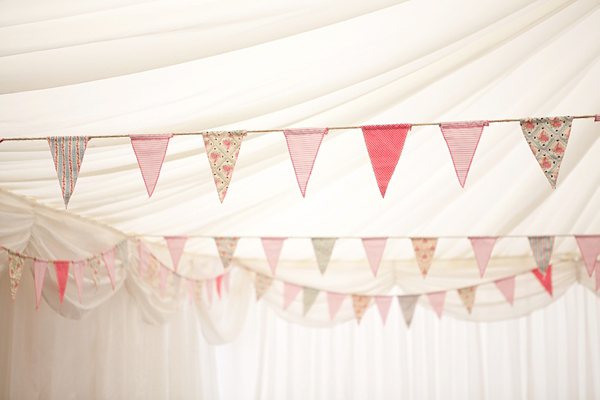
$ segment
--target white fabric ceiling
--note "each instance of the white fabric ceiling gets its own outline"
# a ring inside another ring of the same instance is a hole
[[[105,135],[233,129],[277,129],[286,127],[335,126],[595,114],[600,110],[600,5],[597,0],[405,2],[380,0],[366,2],[326,1],[201,2],[197,1],[57,1],[41,4],[11,0],[0,2],[0,137],[43,137],[53,135]],[[485,129],[464,190],[459,186],[448,151],[438,127],[413,127],[384,200],[380,197],[360,130],[334,131],[324,138],[305,197],[301,197],[282,133],[250,134],[243,143],[225,203],[219,202],[200,136],[173,137],[154,195],[149,200],[128,138],[94,139],[90,142],[67,213],[82,218],[57,220],[55,224],[102,226],[160,244],[162,235],[199,236],[188,241],[182,273],[203,278],[216,272],[198,270],[197,257],[217,260],[211,236],[296,236],[285,243],[278,272],[283,279],[316,286],[386,294],[405,279],[413,279],[408,291],[429,291],[461,265],[469,265],[473,271],[466,283],[479,278],[468,239],[441,239],[428,280],[422,283],[408,239],[389,241],[379,277],[372,279],[362,248],[355,239],[341,240],[334,250],[331,281],[320,281],[310,242],[302,237],[433,236],[600,234],[600,125],[587,118],[573,121],[573,129],[556,190],[552,190],[530,152],[517,123],[492,124]],[[42,205],[45,213],[65,208],[46,141],[6,141],[0,144],[0,187],[6,200],[20,194]],[[526,237],[498,241],[488,281],[535,268]],[[269,271],[258,239],[242,239],[235,254],[237,263],[262,272]],[[555,243],[555,264],[562,260],[582,268],[575,239],[561,236]],[[72,237],[74,249],[87,256],[91,250]],[[54,234],[51,226],[38,239],[43,241]],[[354,260],[361,268],[345,267],[344,260]],[[45,257],[70,257],[69,253],[55,254],[36,254]],[[6,215],[4,225],[20,223]],[[29,244],[24,239],[15,250],[22,251]],[[345,287],[332,277],[348,279]]]

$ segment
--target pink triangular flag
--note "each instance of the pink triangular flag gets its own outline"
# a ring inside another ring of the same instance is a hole
[[[215,281],[216,285],[216,289],[219,299],[221,299],[221,291],[222,285],[223,275],[219,275],[221,276],[217,276]]]
[[[437,243],[438,238],[412,238],[413,247],[417,261],[419,267],[421,271],[424,278],[425,278],[432,263]]]
[[[114,248],[102,253],[102,256],[104,260],[106,267],[111,283],[113,290],[115,289],[114,272]]]
[[[390,306],[392,301],[393,296],[375,296],[375,301],[377,305],[384,325],[385,325],[389,311]]]
[[[213,131],[211,132],[206,132],[202,134],[209,163],[210,164],[219,198],[221,203],[224,201],[233,173],[239,153],[243,139],[246,135],[246,131]]]
[[[330,319],[333,320],[335,317],[340,308],[342,303],[346,296],[346,294],[339,293],[327,292],[328,306],[330,315]]]
[[[469,237],[473,248],[479,269],[480,273],[480,277],[483,277],[486,269],[494,246],[497,239],[497,237]]]
[[[186,278],[189,303],[191,305],[193,304],[195,292],[195,281],[189,278]]]
[[[415,295],[402,295],[398,296],[398,300],[404,317],[407,328],[409,328],[414,314],[415,307],[417,303],[420,296],[419,293]]]
[[[545,275],[544,277],[544,275],[539,268],[532,271],[533,273],[543,286],[548,292],[551,296],[553,295],[552,276],[552,265],[550,264],[547,268]]]
[[[600,236],[598,235],[591,236],[585,235],[577,235],[575,237],[581,252],[583,260],[587,270],[589,276],[591,277],[597,263],[597,258],[600,251]]]
[[[594,121],[596,122],[600,122],[600,114],[596,114],[595,117]]]
[[[167,280],[169,275],[169,270],[166,266],[161,263],[160,266],[160,270],[159,274],[160,278],[160,286],[159,284],[160,296],[162,298],[164,298],[164,294],[166,287]]]
[[[378,271],[387,240],[387,238],[362,238],[362,242],[371,268],[375,277]]]
[[[286,282],[284,282],[284,303],[283,308],[285,311],[297,296],[300,291],[303,290],[301,286]]]
[[[411,124],[395,124],[391,125],[384,125],[362,126],[363,135],[377,182],[382,197],[385,197],[388,185],[396,167],[400,156],[402,152],[406,137],[411,128]]]
[[[514,301],[515,279],[514,275],[511,277],[505,278],[498,280],[494,282],[498,288],[502,293],[511,306],[513,305]]]
[[[285,238],[261,238],[262,244],[270,267],[273,275],[275,275],[275,273],[279,258]]]
[[[598,268],[596,268],[595,277],[596,275],[596,291],[599,291],[600,289],[600,267]]]
[[[169,251],[172,259],[174,271],[177,272],[178,265],[180,260],[183,253],[184,247],[186,242],[188,238],[184,236],[165,236],[164,239],[166,240]]]
[[[328,133],[328,128],[303,128],[299,129],[290,129],[284,130],[290,156],[294,169],[299,187],[304,198],[305,196],[306,188],[311,174],[316,157],[324,135]]]
[[[439,318],[441,318],[444,306],[445,296],[446,298],[446,293],[445,291],[441,291],[439,292],[427,293],[428,298],[431,305],[435,311]]]
[[[546,236],[538,236],[534,237],[529,237],[530,244],[536,263],[542,274],[546,274],[546,270],[550,262],[552,254],[554,241],[554,237]]]
[[[66,208],[73,193],[83,159],[89,137],[79,136],[71,136],[61,137],[55,136],[47,138],[49,144],[58,178],[59,183],[62,191],[64,203]]]
[[[359,295],[353,294],[352,297],[355,315],[359,324],[369,304],[372,296],[363,295]]]
[[[84,272],[85,260],[78,260],[72,262],[73,272],[80,302],[82,304],[82,295],[84,279]]]
[[[484,127],[489,125],[488,121],[468,121],[464,122],[453,122],[440,124],[441,130],[451,155],[460,185],[464,188],[465,182],[477,147]]]
[[[62,305],[65,291],[67,286],[68,276],[70,261],[54,261],[57,280],[59,291],[60,300],[60,304]]]
[[[130,135],[130,140],[138,162],[139,167],[145,183],[149,197],[151,197],[157,183],[170,139],[174,134],[154,134]]]
[[[150,252],[146,246],[141,242],[140,241],[139,248],[139,270],[140,278],[144,278],[148,266],[148,262],[150,257]]]
[[[213,294],[212,286],[213,286],[214,279],[210,279],[205,281],[205,285],[207,296],[207,297],[209,304],[212,304]]]
[[[36,304],[36,310],[39,306],[45,277],[48,261],[44,260],[36,259],[34,261],[34,280],[35,284]]]
[[[458,294],[468,312],[470,314],[474,305],[476,290],[477,286],[472,286],[470,287],[469,287],[457,289]]]

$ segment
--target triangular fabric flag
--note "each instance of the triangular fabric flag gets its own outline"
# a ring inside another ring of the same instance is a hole
[[[475,297],[476,290],[477,286],[470,286],[472,287],[460,288],[462,289],[457,289],[458,294],[466,308],[469,313],[470,314],[474,305]]]
[[[84,272],[85,260],[78,260],[72,262],[73,272],[74,277],[77,288],[80,303],[82,303],[82,296],[84,280]]]
[[[122,260],[123,265],[127,264],[128,258],[128,241],[125,239],[117,244],[115,248],[116,248],[117,255],[120,260]]]
[[[239,238],[235,237],[214,237],[218,252],[222,262],[224,268],[228,268],[231,261],[237,245]]]
[[[153,134],[129,135],[133,149],[137,159],[140,170],[146,186],[149,197],[151,197],[157,183],[165,156],[170,139],[174,134]]]
[[[68,136],[64,137],[55,136],[47,138],[49,144],[58,178],[61,188],[65,205],[66,209],[69,201],[73,193],[83,159],[89,137],[79,136]]]
[[[65,291],[67,286],[68,276],[70,261],[54,261],[55,269],[57,280],[59,291],[60,300],[60,304],[62,305]]]
[[[439,292],[427,293],[428,300],[435,311],[439,318],[441,318],[444,306],[445,299],[446,295],[446,291],[443,291]]]
[[[160,266],[160,270],[159,274],[160,278],[160,284],[159,288],[160,292],[160,297],[164,299],[164,295],[169,274],[169,270],[166,266],[161,263]]]
[[[112,287],[113,291],[115,288],[114,267],[114,248],[102,253],[102,256],[104,260],[109,277]]]
[[[592,236],[588,235],[576,235],[575,237],[581,252],[583,260],[587,270],[589,276],[591,277],[593,273],[595,267],[597,263],[597,258],[600,251],[600,235],[596,235]]]
[[[410,326],[414,313],[415,307],[417,303],[420,296],[419,294],[415,295],[404,295],[398,296],[398,300],[408,329]]]
[[[557,179],[561,163],[564,157],[570,134],[573,117],[548,117],[546,118],[529,118],[521,119],[520,124],[526,140],[535,157],[552,187],[556,188]]]
[[[150,252],[146,246],[140,240],[139,245],[139,270],[140,278],[143,279],[146,273],[150,256]]]
[[[219,299],[221,299],[221,291],[222,285],[223,275],[220,275],[215,278],[216,289]]]
[[[515,279],[514,275],[511,277],[505,278],[498,280],[494,282],[498,288],[502,293],[511,306],[513,305],[514,301]]]
[[[305,197],[306,188],[311,174],[316,157],[324,135],[328,133],[328,128],[303,128],[299,129],[288,129],[284,131],[290,156],[297,179],[298,184],[303,197]]]
[[[392,296],[375,296],[375,303],[376,303],[382,319],[384,325],[385,325],[389,311],[392,300]]]
[[[419,267],[424,278],[427,274],[429,269],[432,263],[437,243],[438,238],[412,238],[413,247],[417,261]]]
[[[192,305],[194,300],[195,288],[196,285],[194,280],[190,279],[191,278],[186,278],[187,288],[189,304]]]
[[[476,150],[484,127],[489,125],[488,121],[467,121],[463,122],[453,122],[440,124],[441,130],[451,155],[455,169],[456,174],[460,184],[464,188],[465,182]]]
[[[353,305],[357,321],[359,324],[371,300],[371,296],[359,295],[353,294],[352,297]]]
[[[303,287],[303,315],[306,316],[306,315],[314,303],[319,293],[319,290],[317,289],[312,288],[308,287]]]
[[[12,301],[14,301],[19,284],[22,274],[23,269],[25,264],[25,257],[18,253],[12,251],[8,251],[9,273],[11,289],[11,293]]]
[[[202,300],[202,295],[203,285],[201,281],[196,281],[195,284],[195,292],[196,302],[197,304],[201,304]]]
[[[552,265],[548,265],[548,266],[544,276],[544,274],[539,268],[532,271],[533,273],[543,286],[548,292],[551,296],[553,295],[552,274]]]
[[[239,153],[243,139],[246,135],[246,131],[215,131],[202,134],[208,159],[212,172],[219,198],[221,203],[224,201],[233,173]]]
[[[99,274],[98,269],[99,269],[101,265],[101,260],[97,257],[95,256],[87,260],[87,264],[89,265],[92,270],[92,278],[94,282],[94,284],[96,288],[97,289],[99,285],[99,279],[100,281]]]
[[[538,237],[529,237],[530,244],[536,263],[536,264],[542,273],[545,274],[551,259],[554,241],[554,237],[544,236],[545,237],[540,236]]]
[[[301,286],[286,282],[284,282],[284,303],[283,308],[285,311],[297,296],[300,291],[303,290]]]
[[[339,293],[327,292],[327,297],[330,316],[330,318],[332,321],[335,317],[340,308],[342,303],[346,296],[346,294]]]
[[[278,262],[284,241],[287,238],[261,238],[262,244],[270,267],[273,275],[275,275],[275,273]]]
[[[600,114],[596,114],[595,117],[594,121],[596,122],[600,122]]]
[[[317,261],[321,274],[324,274],[327,268],[335,243],[337,239],[335,238],[312,238],[312,242],[314,250],[316,255]]]
[[[271,285],[273,281],[273,278],[259,273],[256,273],[255,285],[257,300],[261,298],[267,291]]]
[[[595,272],[596,280],[596,291],[599,291],[600,289],[600,268],[596,268],[596,274]]]
[[[213,294],[212,286],[213,286],[214,279],[209,279],[205,281],[205,285],[207,297],[209,304],[212,304]]]
[[[385,197],[388,185],[396,167],[400,156],[402,152],[406,137],[411,128],[411,124],[394,124],[390,125],[382,125],[362,126],[363,135],[377,182],[382,197]]]
[[[178,265],[184,250],[185,244],[188,238],[184,236],[165,236],[164,238],[167,243],[168,248],[172,259],[174,271],[177,272]]]
[[[480,277],[483,277],[492,252],[494,246],[497,239],[497,237],[469,237],[473,248],[479,269],[480,273]]]
[[[34,279],[35,285],[36,305],[36,309],[40,308],[39,307],[44,282],[48,261],[44,260],[36,259],[34,261]]]
[[[386,244],[387,238],[362,238],[362,241],[367,257],[374,276],[376,276],[379,268],[382,257]]]

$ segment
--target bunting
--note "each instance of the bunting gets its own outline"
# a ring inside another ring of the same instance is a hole
[[[564,156],[569,138],[573,117],[549,117],[547,118],[525,118],[520,121],[521,127],[526,140],[539,164],[552,187],[556,187],[560,166]]]
[[[176,273],[186,242],[188,238],[184,236],[165,236],[164,238],[167,243],[168,248],[172,259],[173,264],[173,268]]]
[[[25,262],[25,257],[18,253],[10,251],[8,251],[9,276],[10,278],[11,293],[12,301],[14,302],[16,294],[22,274]]]
[[[414,314],[415,307],[417,303],[420,296],[419,294],[415,295],[404,295],[398,296],[398,301],[404,317],[407,328],[409,328]]]
[[[294,300],[302,289],[302,287],[301,286],[286,282],[284,282],[284,303],[283,308],[285,311]]]
[[[536,263],[542,274],[546,274],[546,271],[550,262],[553,248],[554,241],[554,237],[543,236],[545,237],[537,236],[539,237],[529,237],[530,244]]]
[[[164,298],[165,289],[166,289],[167,280],[169,275],[169,271],[167,267],[161,263],[160,266],[160,270],[159,274],[160,278],[160,283],[159,287],[160,295],[161,299]]]
[[[36,305],[36,309],[38,309],[40,303],[42,291],[43,288],[48,261],[39,259],[34,259],[34,281],[35,287]]]
[[[55,136],[47,138],[54,163],[66,208],[73,193],[89,138],[82,136],[68,136],[64,137]]]
[[[312,238],[312,242],[314,250],[316,255],[318,266],[320,270],[321,274],[324,274],[327,268],[336,240],[336,238]]]
[[[319,293],[319,290],[314,288],[307,287],[303,287],[303,314],[305,317],[314,303]]]
[[[220,257],[224,268],[228,268],[231,261],[233,257],[239,238],[235,237],[217,237],[214,238],[217,248]]]
[[[439,292],[427,293],[427,296],[430,303],[432,307],[438,316],[440,318],[441,318],[444,306],[445,299],[446,295],[446,291],[441,291]]]
[[[261,298],[267,291],[271,285],[273,281],[273,278],[259,273],[256,273],[255,285],[257,300]]]
[[[553,295],[552,274],[552,265],[548,265],[545,273],[540,270],[539,268],[532,271],[533,273],[542,285],[551,296]]]
[[[147,191],[149,197],[151,197],[157,183],[166,153],[170,138],[174,135],[170,133],[168,134],[157,134],[129,135],[132,146],[137,159],[138,163]]]
[[[596,268],[596,274],[595,272],[596,280],[596,291],[599,291],[600,289],[600,268]]]
[[[328,128],[303,128],[301,129],[290,129],[284,130],[284,132],[290,156],[296,176],[299,187],[303,197],[305,197],[306,188],[324,135],[328,133]]]
[[[260,238],[270,267],[273,275],[275,275],[276,268],[278,263],[283,244],[286,238]]]
[[[474,305],[476,289],[476,286],[470,286],[472,287],[462,288],[457,290],[459,296],[468,312],[470,314]]]
[[[357,321],[359,324],[371,300],[371,296],[353,294],[352,297],[353,305]]]
[[[594,120],[596,122],[600,122],[600,114],[596,114]]]
[[[583,260],[587,270],[589,276],[591,277],[596,266],[598,254],[600,253],[600,236],[579,235],[575,237],[581,252]]]
[[[139,274],[141,279],[143,279],[147,269],[149,257],[150,257],[150,252],[143,242],[139,241]]]
[[[55,269],[57,280],[59,290],[60,304],[62,305],[67,284],[70,261],[54,261]]]
[[[467,122],[452,122],[440,124],[441,130],[448,147],[455,169],[456,174],[460,184],[464,188],[468,173],[476,150],[484,127],[489,125],[488,121],[471,121]]]
[[[82,303],[82,298],[84,279],[84,271],[85,261],[83,260],[72,261],[73,273],[78,293],[78,297],[81,305]]]
[[[502,279],[501,279],[494,282],[506,299],[508,303],[512,306],[514,302],[515,278],[514,276]]]
[[[92,270],[92,278],[94,282],[95,287],[98,288],[99,284],[99,275],[98,268],[100,267],[101,263],[100,259],[95,256],[87,260],[87,264],[89,265]]]
[[[362,238],[362,241],[367,257],[374,276],[376,276],[378,271],[385,247],[387,238]]]
[[[376,179],[382,197],[385,197],[388,185],[394,172],[402,152],[407,135],[411,128],[411,124],[393,124],[391,125],[382,125],[362,126],[363,135]]]
[[[437,238],[412,238],[413,247],[417,261],[419,267],[421,271],[424,278],[425,278],[432,263],[437,243]]]
[[[114,248],[102,253],[102,256],[104,260],[109,277],[113,291],[115,288],[114,267]]]
[[[330,292],[327,292],[328,307],[329,309],[330,316],[330,320],[333,320],[335,317],[340,308],[342,303],[346,296],[346,294]]]
[[[233,173],[239,153],[243,139],[246,135],[246,131],[216,131],[202,134],[208,159],[212,172],[219,198],[221,203],[224,201]]]
[[[479,268],[480,273],[480,277],[483,277],[486,269],[494,246],[497,239],[497,237],[469,237],[474,251],[476,260]]]
[[[383,324],[385,325],[391,304],[392,300],[392,296],[374,296],[375,302],[377,305]]]

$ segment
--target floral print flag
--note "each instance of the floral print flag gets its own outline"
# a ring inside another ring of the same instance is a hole
[[[243,139],[246,135],[246,131],[216,131],[202,134],[208,159],[210,165],[220,201],[222,203],[226,195],[229,186],[239,153]]]
[[[355,313],[358,322],[359,324],[369,305],[372,296],[359,295],[353,294],[352,297],[353,305]]]
[[[466,308],[470,315],[474,304],[475,298],[476,286],[470,286],[472,287],[462,288],[457,290],[458,294]]]
[[[14,301],[19,284],[22,274],[23,269],[25,262],[25,257],[18,253],[10,251],[8,251],[9,271],[10,282],[11,292],[12,301]]]
[[[46,138],[49,144],[58,178],[61,188],[66,209],[73,193],[89,138],[82,136],[68,136],[64,137],[54,136]]]
[[[431,265],[436,247],[437,243],[437,238],[412,238],[413,247],[418,264],[424,278],[426,276]]]
[[[217,248],[220,257],[224,268],[228,268],[231,261],[236,248],[239,238],[235,237],[217,237],[214,238]]]

